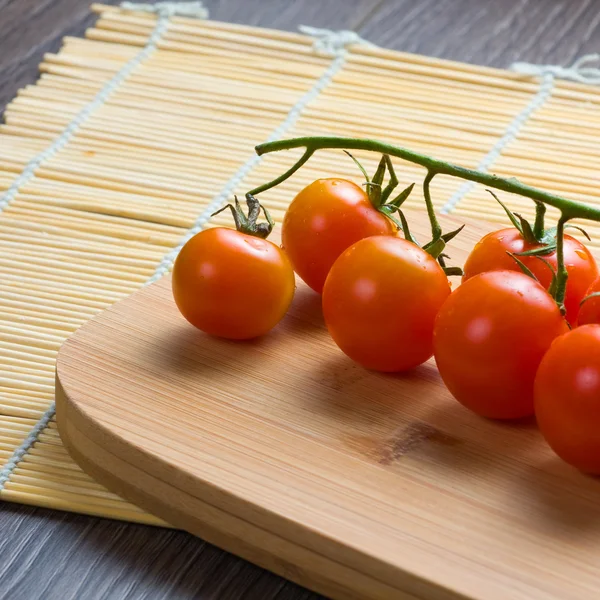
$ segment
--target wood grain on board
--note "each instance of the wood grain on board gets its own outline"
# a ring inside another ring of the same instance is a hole
[[[579,531],[576,545],[556,517],[544,513],[546,501],[568,507],[568,513],[595,523],[600,517],[597,482],[558,462],[532,422],[509,425],[479,418],[456,403],[442,382],[432,360],[407,374],[379,374],[356,366],[334,345],[322,321],[319,295],[300,283],[290,312],[269,335],[243,344],[211,337],[196,330],[179,314],[172,297],[169,276],[120,302],[84,325],[62,346],[57,359],[57,425],[67,449],[83,468],[113,491],[183,529],[289,579],[339,600],[504,600],[509,589],[512,600],[587,599],[597,584],[600,543],[591,529]],[[460,265],[475,242],[491,228],[471,222],[448,250]],[[424,238],[429,225],[425,212],[407,215],[418,238]],[[457,218],[445,217],[444,229],[456,228]]]
[[[0,598],[13,600],[74,599],[98,600],[108,598],[149,599],[194,598],[217,600],[293,600],[316,599],[314,594],[183,532],[165,530],[4,503],[0,507]],[[366,38],[383,46],[481,64],[505,67],[515,60],[564,64],[585,53],[597,51],[600,41],[600,1],[596,0],[425,0],[418,2],[407,0],[205,0],[216,19],[294,30],[299,24],[356,29]],[[21,87],[35,81],[43,52],[57,50],[64,35],[80,35],[95,18],[88,10],[89,0],[0,0],[0,111]],[[580,530],[595,532],[596,523],[581,514],[572,513],[569,502],[551,497],[547,484],[538,488],[539,506],[534,516],[545,519],[577,545]],[[116,4],[117,0],[103,0],[108,4]]]

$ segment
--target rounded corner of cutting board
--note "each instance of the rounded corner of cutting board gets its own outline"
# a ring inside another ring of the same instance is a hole
[[[399,378],[368,372],[346,360],[327,335],[315,296],[301,285],[288,316],[265,338],[243,344],[204,336],[185,321],[173,303],[168,279],[162,279],[114,305],[78,330],[60,352],[57,365],[57,423],[66,446],[76,461],[108,488],[176,526],[292,580],[334,598],[365,600],[504,600],[507,589],[515,584],[528,600],[547,598],[549,568],[553,568],[555,587],[565,580],[564,568],[582,590],[593,578],[593,558],[600,556],[600,545],[577,551],[577,560],[566,566],[555,549],[561,533],[551,523],[529,518],[540,501],[528,480],[537,476],[539,486],[576,513],[591,512],[600,519],[600,508],[594,502],[596,483],[540,468],[549,457],[534,429],[516,430],[477,418],[452,401],[431,364]],[[473,224],[455,245],[452,256],[458,263],[489,228]],[[428,229],[427,219],[418,220],[423,236]]]
[[[56,379],[56,416],[57,426],[65,447],[74,460],[90,475],[111,490],[175,526],[193,533],[214,544],[300,584],[335,598],[363,600],[369,598],[417,600],[412,594],[405,593],[395,586],[337,562],[336,558],[305,547],[294,540],[278,534],[276,526],[272,528],[263,522],[256,525],[244,515],[235,514],[222,507],[218,503],[172,484],[131,459],[131,453],[145,454],[138,445],[118,436],[86,403],[85,384],[81,385],[81,377],[94,371],[93,363],[87,368],[74,364],[91,349],[92,341],[105,322],[139,300],[143,303],[150,298],[170,299],[170,285],[163,279],[120,301],[82,326],[62,347],[57,358]],[[176,309],[170,315],[184,327],[189,326],[178,313],[174,316]],[[102,349],[94,347],[96,359],[102,360]],[[237,498],[238,503],[247,504],[245,498]]]

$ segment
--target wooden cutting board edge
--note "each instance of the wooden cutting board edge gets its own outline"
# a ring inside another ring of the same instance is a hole
[[[57,374],[56,386],[57,427],[66,449],[82,469],[113,492],[173,525],[194,534],[206,541],[299,584],[335,599],[346,600],[419,600],[423,595],[416,596],[401,589],[376,579],[264,529],[195,497],[127,462],[100,446],[90,435],[90,429],[95,429],[99,438],[111,436],[94,422],[87,423],[86,433],[81,433],[76,424],[79,418],[86,418],[65,392]],[[413,574],[406,572],[398,574],[413,586],[425,586],[428,600],[460,600],[465,596],[441,588],[435,583],[415,579]],[[143,481],[147,489],[154,489],[157,494],[148,494],[135,483]],[[180,508],[184,505],[192,509],[197,518],[192,517]],[[109,447],[111,441],[104,439],[105,447]],[[339,581],[346,581],[348,586],[340,586]],[[169,502],[163,502],[162,497],[169,497]]]

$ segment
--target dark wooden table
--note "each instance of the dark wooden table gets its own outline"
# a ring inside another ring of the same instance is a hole
[[[169,599],[294,600],[318,598],[313,594],[185,533],[0,503],[0,599],[29,600]],[[338,29],[354,29],[371,42],[391,48],[463,61],[505,67],[515,60],[549,64],[569,64],[582,54],[597,51],[600,46],[600,0],[386,0],[204,0],[214,19],[292,30],[301,24]],[[57,50],[64,35],[79,35],[94,22],[86,0],[0,0],[0,112],[19,88],[35,80],[43,53]]]

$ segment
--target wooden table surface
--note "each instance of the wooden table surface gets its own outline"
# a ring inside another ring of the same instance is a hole
[[[314,594],[184,533],[15,505],[0,502],[0,599],[13,600],[81,600],[118,599],[293,600],[318,598]],[[213,19],[291,30],[302,24],[338,29],[353,29],[372,42],[385,47],[468,62],[504,67],[516,60],[548,64],[570,64],[575,58],[600,49],[600,0],[399,0],[205,0]],[[64,35],[79,35],[94,22],[86,0],[0,0],[0,112],[20,87],[34,81],[44,52],[57,50]]]

